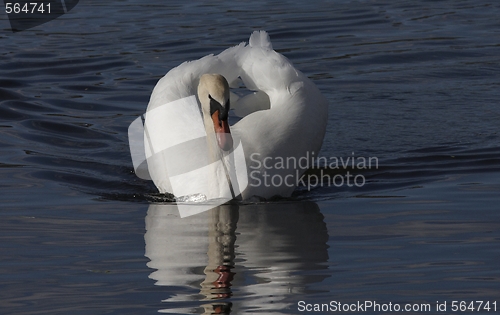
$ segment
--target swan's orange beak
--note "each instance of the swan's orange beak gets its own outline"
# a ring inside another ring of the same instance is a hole
[[[216,110],[211,116],[213,122],[217,140],[219,146],[222,150],[227,151],[231,150],[233,146],[233,139],[231,135],[227,119],[223,120],[219,120],[219,110]]]

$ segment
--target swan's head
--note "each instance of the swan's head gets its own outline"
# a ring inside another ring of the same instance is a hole
[[[233,140],[229,128],[228,119],[230,106],[229,95],[229,86],[227,80],[222,75],[216,74],[205,74],[201,76],[198,88],[198,96],[201,104],[204,117],[210,117],[212,122],[218,144],[221,149],[225,151],[231,150],[233,146]]]

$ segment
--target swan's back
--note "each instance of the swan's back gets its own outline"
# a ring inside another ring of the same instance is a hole
[[[326,100],[311,80],[293,66],[287,58],[273,50],[268,34],[264,31],[254,32],[250,38],[250,45],[245,47],[246,51],[240,62],[241,66],[241,77],[247,88],[264,93],[268,96],[271,107],[267,110],[256,111],[242,118],[232,129],[241,138],[246,153],[253,154],[258,153],[261,159],[260,163],[246,160],[249,173],[277,176],[282,180],[288,176],[298,177],[306,170],[297,170],[289,167],[270,169],[266,168],[262,160],[266,158],[273,164],[281,159],[285,160],[296,161],[303,157],[317,155],[321,147],[326,129],[328,114],[328,104]],[[296,187],[275,187],[262,185],[262,178],[255,179],[250,176],[249,181],[249,189],[244,197],[255,195],[266,197],[271,197],[275,195],[289,196]]]
[[[240,55],[239,63],[241,68],[240,75],[247,88],[256,91],[263,91],[267,94],[277,90],[286,90],[288,86],[292,83],[303,79],[303,75],[296,70],[287,58],[273,50],[268,33],[264,31],[255,32],[250,36],[249,45],[245,47],[245,54]]]

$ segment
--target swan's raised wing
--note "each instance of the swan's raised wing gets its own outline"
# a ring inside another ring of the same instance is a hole
[[[185,62],[175,68],[171,69],[164,77],[159,80],[152,93],[148,106],[148,111],[162,105],[188,96],[195,95],[201,75],[208,73],[218,73],[223,75],[229,83],[235,81],[239,76],[239,68],[236,62],[236,57],[244,47],[243,43],[239,45],[228,49],[217,55],[208,55],[197,60]]]
[[[185,182],[173,182],[172,165],[180,165],[185,169],[191,169],[198,165],[190,161],[189,157],[195,157],[195,160],[201,160],[205,155],[202,146],[195,146],[197,150],[184,146],[179,146],[179,139],[195,140],[199,138],[199,131],[205,131],[201,114],[199,102],[196,96],[199,79],[203,73],[221,73],[231,80],[235,80],[239,74],[235,56],[244,44],[230,48],[218,55],[209,55],[194,61],[185,62],[169,71],[157,84],[154,89],[146,113],[145,130],[149,132],[144,134],[144,146],[146,153],[149,175],[161,193],[167,192],[176,194],[174,187],[185,188],[190,191],[198,189],[197,183],[205,187],[202,180],[209,181],[210,177],[204,176],[197,180],[187,178],[185,172],[179,178]],[[176,154],[172,154],[163,148],[176,148]],[[158,150],[152,150],[152,141]],[[175,156],[177,163],[173,164],[172,160]],[[172,104],[181,107],[172,109]],[[184,188],[178,191],[185,193]],[[192,99],[193,102],[183,101]]]

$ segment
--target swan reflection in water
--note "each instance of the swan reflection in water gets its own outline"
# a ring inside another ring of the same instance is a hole
[[[175,205],[151,205],[146,216],[146,232],[145,236],[146,248],[145,256],[150,259],[148,266],[156,270],[149,275],[160,286],[169,286],[178,292],[162,301],[170,304],[168,308],[159,311],[166,313],[198,313],[195,306],[201,306],[204,310],[204,314],[216,314],[243,313],[256,310],[277,314],[283,312],[297,302],[311,284],[320,282],[328,277],[328,273],[321,270],[327,269],[328,254],[327,249],[328,233],[321,213],[317,204],[310,202],[243,204],[223,205],[197,215],[181,219]]]

